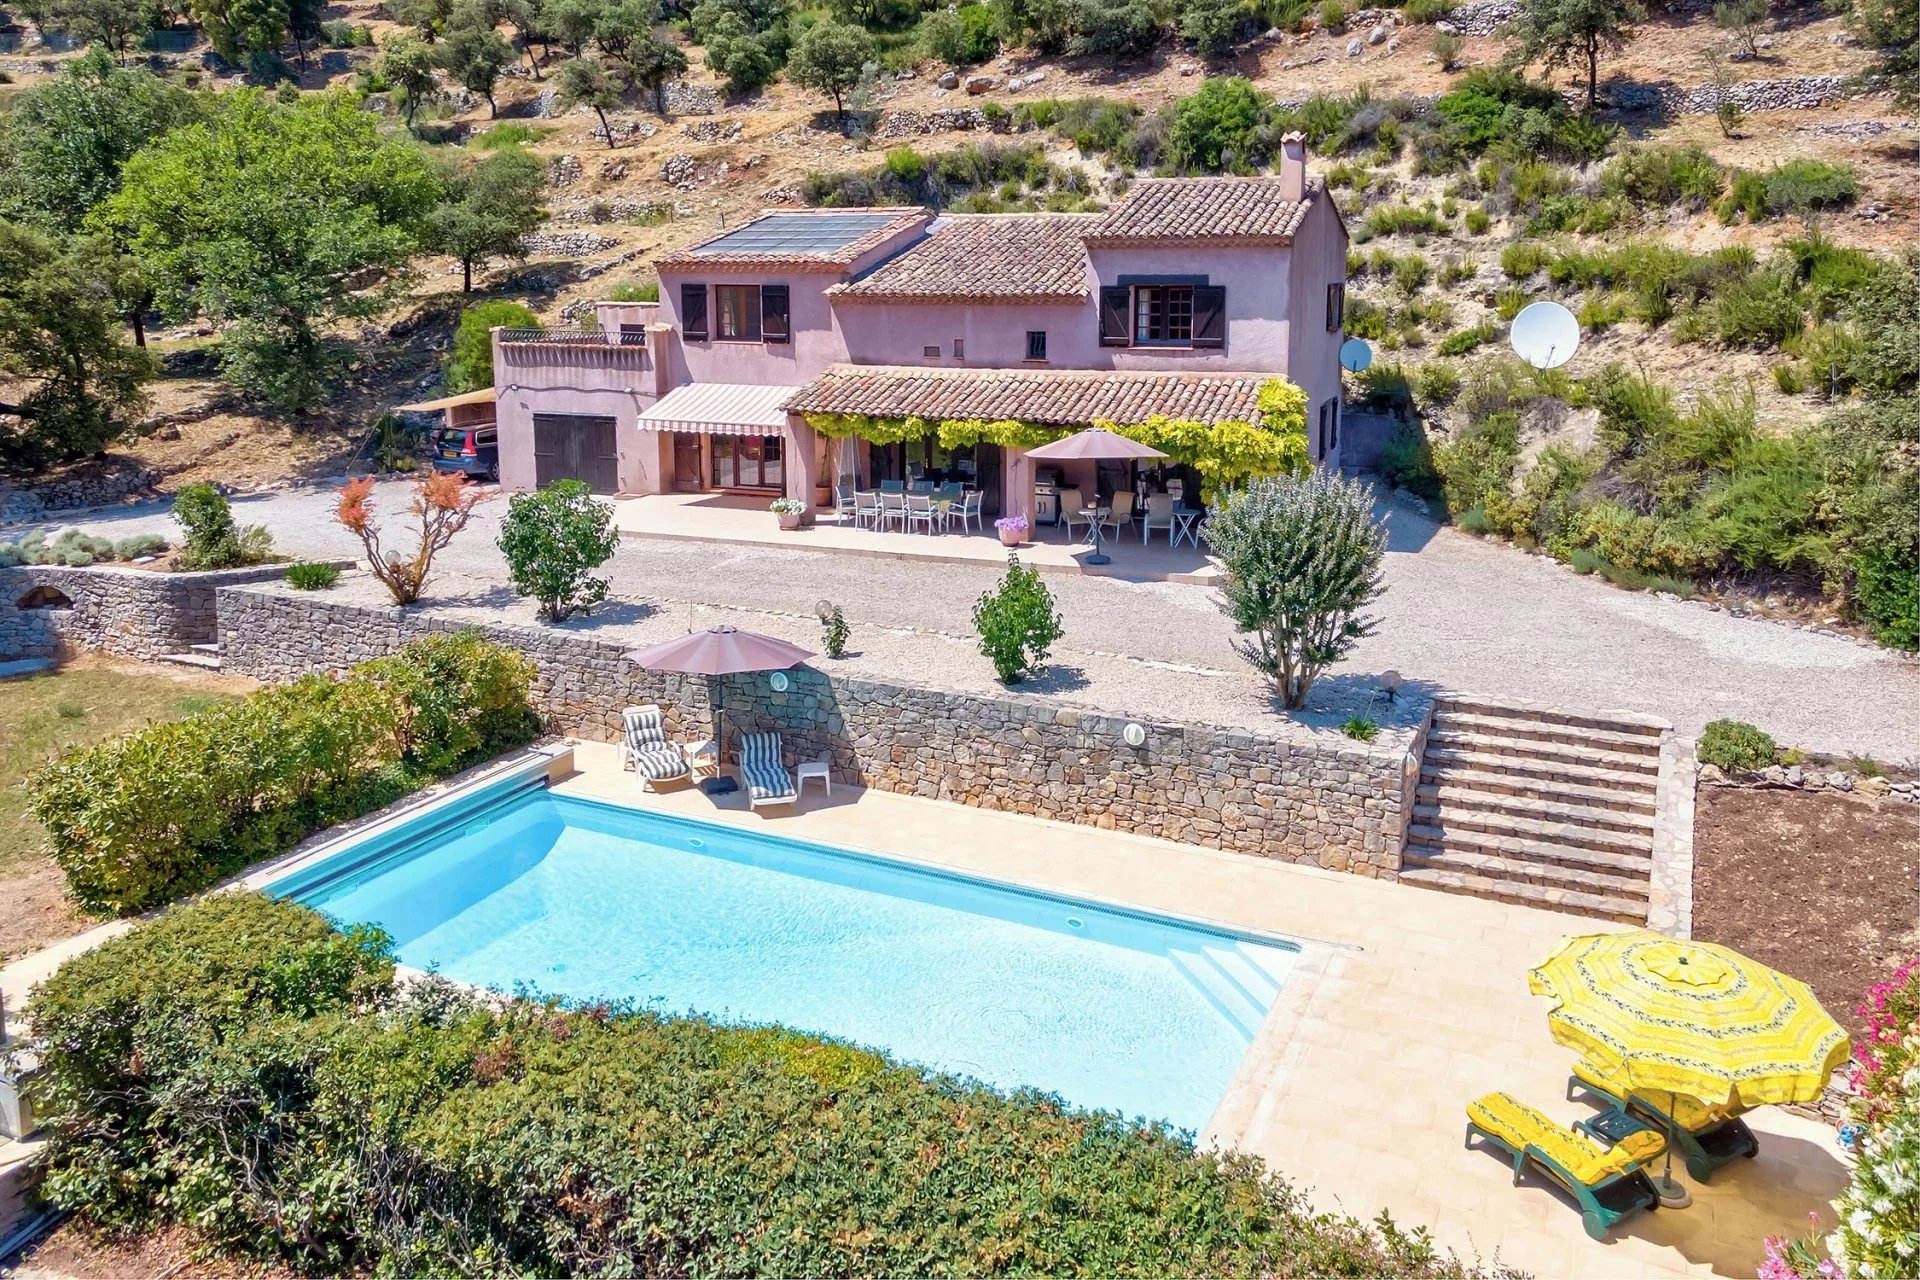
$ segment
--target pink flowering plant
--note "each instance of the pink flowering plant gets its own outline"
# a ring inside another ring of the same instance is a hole
[[[1866,1023],[1866,1033],[1856,1040],[1849,1078],[1856,1097],[1852,1109],[1855,1122],[1869,1129],[1882,1122],[1895,1110],[1913,1110],[1916,1093],[1920,1091],[1920,958],[1901,965],[1890,978],[1871,987],[1857,1010]]]
[[[1837,1264],[1825,1254],[1824,1246],[1818,1235],[1820,1217],[1817,1212],[1809,1212],[1810,1231],[1806,1236],[1792,1239],[1779,1236],[1766,1237],[1765,1256],[1757,1271],[1758,1280],[1839,1280],[1841,1273]]]

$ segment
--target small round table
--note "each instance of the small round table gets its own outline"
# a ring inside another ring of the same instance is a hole
[[[1102,550],[1102,535],[1103,521],[1109,513],[1110,508],[1082,508],[1079,513],[1088,519],[1092,539],[1091,544],[1092,552],[1084,562],[1088,565],[1100,566],[1110,564],[1111,560]]]

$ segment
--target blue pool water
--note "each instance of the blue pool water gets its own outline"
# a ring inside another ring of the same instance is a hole
[[[392,935],[403,963],[507,991],[524,981],[546,993],[581,999],[631,998],[669,1012],[696,1011],[733,1022],[778,1023],[882,1049],[899,1058],[1003,1087],[1034,1086],[1079,1104],[1201,1128],[1219,1101],[1297,955],[1293,948],[1158,917],[1119,911],[762,834],[557,796],[538,788],[478,798],[282,881],[274,890],[347,922],[377,923]]]

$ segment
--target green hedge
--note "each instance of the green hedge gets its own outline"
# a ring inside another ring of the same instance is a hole
[[[903,1275],[976,1273],[1459,1276],[1469,1273],[1417,1233],[1315,1211],[1250,1157],[1201,1153],[1182,1135],[1112,1116],[1075,1112],[1036,1094],[1008,1096],[894,1065],[876,1054],[782,1030],[722,1027],[701,1019],[515,1001],[491,1008],[433,980],[395,990],[388,944],[377,933],[335,934],[311,911],[232,893],[184,906],[66,964],[35,996],[35,1030],[46,1046],[37,1103],[51,1130],[47,1193],[104,1228],[143,1231],[185,1223],[231,1254],[277,1258],[302,1273],[454,1274]]]
[[[74,900],[90,912],[127,914],[173,900],[261,859],[285,851],[314,830],[378,808],[429,781],[531,739],[539,726],[528,701],[533,665],[517,653],[466,631],[414,641],[391,656],[361,664],[337,683],[316,674],[171,723],[155,724],[117,739],[67,751],[30,780],[32,813],[47,829],[51,854],[64,871]]]

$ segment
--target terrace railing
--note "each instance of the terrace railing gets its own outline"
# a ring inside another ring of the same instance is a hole
[[[645,328],[638,325],[624,325],[613,331],[581,327],[547,328],[523,327],[502,329],[501,342],[540,345],[568,345],[646,347]]]

